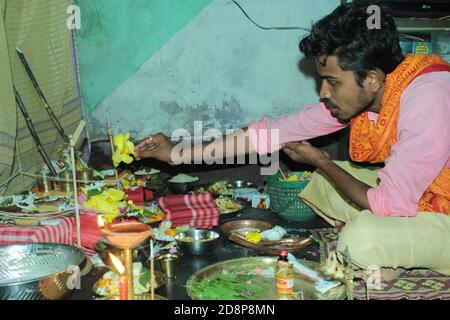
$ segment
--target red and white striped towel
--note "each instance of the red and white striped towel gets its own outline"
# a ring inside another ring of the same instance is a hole
[[[27,227],[8,224],[0,224],[0,246],[21,243],[29,243],[38,242],[45,243],[54,242],[52,243],[72,244],[73,232],[73,222],[72,218],[58,218],[59,224],[57,225],[39,226]]]
[[[56,218],[51,220],[58,220],[60,224],[52,225],[27,227],[8,224],[0,224],[0,246],[27,243],[59,243],[73,245],[77,245],[76,230],[76,226],[75,217],[64,217],[62,218]],[[81,243],[84,253],[88,256],[92,256],[96,253],[94,249],[94,244],[102,237],[96,223],[97,223],[96,215],[85,213],[80,214],[81,236]]]
[[[192,227],[208,229],[218,225],[219,221],[219,210],[211,194],[209,192],[204,194],[176,195],[171,195],[159,198],[158,203],[160,207],[166,214],[165,220],[171,220],[174,227],[181,225],[188,225]]]

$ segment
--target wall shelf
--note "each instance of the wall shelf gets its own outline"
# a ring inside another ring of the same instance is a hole
[[[446,31],[450,31],[450,20],[424,19],[402,18],[394,18],[399,32],[413,32]]]

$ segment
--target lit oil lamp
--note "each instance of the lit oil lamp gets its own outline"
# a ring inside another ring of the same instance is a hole
[[[99,214],[97,217],[97,223],[100,230],[102,230],[103,229],[105,225],[104,221],[102,217],[103,216]]]
[[[134,296],[132,254],[134,248],[136,247],[152,235],[152,229],[146,224],[138,222],[124,222],[126,223],[109,224],[101,228],[99,223],[100,230],[109,242],[112,245],[125,251],[125,267],[128,283],[128,300],[134,300]]]
[[[119,299],[122,300],[128,300],[128,277],[125,273],[125,269],[123,265],[119,259],[117,257],[110,253],[108,253],[111,260],[114,266],[117,270],[119,274]]]

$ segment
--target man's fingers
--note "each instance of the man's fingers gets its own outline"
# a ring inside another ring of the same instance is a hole
[[[146,146],[149,145],[153,144],[154,143],[152,138],[151,136],[143,140],[135,146],[135,149],[141,149]]]
[[[137,151],[143,151],[152,149],[156,148],[156,144],[154,144],[153,142],[149,144],[140,145],[136,146],[135,149]]]
[[[147,142],[143,141],[141,142],[135,146],[135,150],[139,150],[145,148],[147,144],[145,143]]]
[[[307,145],[311,145],[307,140],[303,140],[302,142],[301,140],[301,144]]]
[[[297,142],[288,142],[284,144],[283,145],[283,149],[287,148],[291,150],[295,150],[295,149],[298,144]]]
[[[291,157],[294,153],[295,155],[295,152],[291,149],[288,147],[284,147],[283,150],[287,155]]]

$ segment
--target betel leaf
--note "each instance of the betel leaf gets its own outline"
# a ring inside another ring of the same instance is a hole
[[[8,206],[12,205],[13,202],[13,198],[11,197],[0,197],[0,207]]]
[[[141,215],[148,216],[154,216],[158,215],[158,212],[156,210],[152,210],[144,209],[143,214]]]
[[[87,196],[90,197],[101,194],[104,191],[100,189],[89,189],[87,192]]]
[[[264,289],[254,283],[255,276],[249,275],[223,274],[223,273],[213,277],[209,277],[191,285],[191,291],[193,296],[200,299],[211,300],[241,300],[256,299],[261,296]]]
[[[140,275],[139,280],[139,284],[143,286],[145,288],[150,281],[151,279],[151,274],[150,270],[146,269],[143,269]]]

